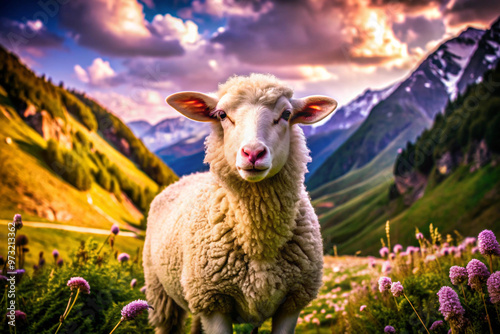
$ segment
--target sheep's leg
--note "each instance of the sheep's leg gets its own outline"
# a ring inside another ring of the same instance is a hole
[[[232,327],[232,323],[231,318],[227,315],[219,312],[215,312],[209,315],[201,315],[201,322],[203,326],[203,329],[206,334],[232,334],[233,332]]]
[[[202,331],[201,320],[200,316],[196,315],[197,316],[193,316],[192,321],[190,334],[200,334],[204,333]]]
[[[295,311],[291,312],[286,312],[282,309],[279,309],[272,318],[272,334],[293,334],[295,330],[296,325],[300,312],[300,310]]]

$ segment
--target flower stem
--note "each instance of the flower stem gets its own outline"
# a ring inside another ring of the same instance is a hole
[[[490,269],[490,273],[493,274],[493,267],[492,260],[492,256],[490,253],[489,258],[489,263]]]
[[[420,321],[426,330],[428,334],[430,334],[429,330],[427,328],[421,318],[412,304],[404,292],[403,294],[408,302],[409,302],[410,305],[413,309]]]
[[[115,331],[118,326],[122,323],[123,319],[123,317],[112,330],[110,333],[111,334]]]
[[[464,287],[462,283],[461,286],[464,298],[465,303],[467,303],[466,296],[465,297]]]
[[[78,288],[77,293],[74,300],[73,301],[73,302],[67,313],[65,314],[64,319],[65,320],[67,316],[68,316],[74,305],[78,297],[80,290],[80,288]]]
[[[481,290],[480,292],[483,302],[485,309],[486,314],[489,326],[490,334],[493,334],[494,333],[492,327],[489,315],[487,309],[485,301],[483,292]]]
[[[73,291],[72,291],[69,298],[67,306],[63,314],[60,318],[60,320],[59,325],[55,333],[56,334],[57,334],[65,318],[66,313],[68,312],[69,306],[70,306],[73,293]]]
[[[98,255],[102,249],[107,242],[111,236],[111,234],[107,236],[107,237],[99,249],[97,253]]]

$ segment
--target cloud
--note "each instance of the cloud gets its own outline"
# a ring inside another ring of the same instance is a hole
[[[411,48],[425,48],[427,44],[430,41],[442,38],[446,31],[444,23],[442,19],[429,19],[424,16],[419,16],[415,17],[406,17],[404,21],[394,23],[392,27],[395,35],[399,40],[407,44]]]
[[[1,43],[12,51],[19,53],[22,51],[27,51],[33,55],[38,56],[43,55],[43,52],[39,49],[57,48],[61,48],[64,41],[64,38],[49,31],[40,20],[29,20],[25,23],[5,18],[0,18],[0,43]]]
[[[214,34],[211,39],[212,43],[221,45],[226,53],[234,55],[242,62],[250,64],[264,64],[277,66],[290,65],[317,65],[355,63],[362,65],[384,64],[398,58],[406,57],[408,53],[405,44],[400,42],[394,35],[391,28],[393,19],[385,8],[371,7],[368,0],[335,1],[322,1],[311,0],[293,2],[275,1],[271,10],[263,13],[257,17],[245,17],[229,16],[225,27]]]
[[[191,13],[200,13],[220,17],[228,16],[251,17],[258,17],[258,16],[268,12],[274,7],[272,1],[268,0],[203,0],[205,1],[196,0],[191,3]]]
[[[92,86],[99,87],[107,87],[117,85],[122,81],[115,71],[111,67],[109,61],[105,61],[100,58],[96,58],[89,67],[85,70],[79,64],[75,65],[74,70],[76,75],[79,80]]]
[[[155,17],[156,21],[148,22],[145,18],[142,5],[135,0],[73,0],[61,7],[60,19],[63,26],[70,30],[78,44],[91,48],[107,55],[132,57],[137,56],[166,57],[183,55],[184,51],[182,44],[186,39],[190,42],[197,33],[197,28],[193,22],[186,23],[183,29],[181,20],[168,15]]]
[[[454,27],[460,26],[461,27],[471,23],[476,23],[485,26],[489,25],[493,20],[497,18],[500,12],[500,1],[490,0],[452,0],[446,5],[445,16],[447,25]]]

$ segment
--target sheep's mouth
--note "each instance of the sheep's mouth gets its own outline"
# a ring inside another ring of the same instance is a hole
[[[258,182],[264,179],[267,175],[269,171],[269,168],[254,168],[256,167],[244,168],[238,167],[238,170],[241,177],[245,180],[251,182]]]
[[[247,172],[254,173],[258,173],[262,172],[267,171],[268,168],[258,169],[260,168],[251,167],[253,168],[238,168],[241,170]]]

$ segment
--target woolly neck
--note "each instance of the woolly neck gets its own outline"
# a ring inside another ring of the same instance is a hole
[[[304,185],[304,176],[307,170],[307,164],[310,160],[309,153],[305,143],[305,137],[299,126],[293,125],[290,129],[290,146],[289,157],[283,168],[275,175],[267,179],[254,183],[242,180],[234,166],[230,166],[226,161],[223,149],[223,129],[214,125],[211,133],[206,141],[206,155],[205,162],[210,163],[210,171],[214,177],[217,189],[212,199],[214,203],[211,209],[219,212],[218,216],[232,229],[236,239],[236,244],[251,258],[257,260],[270,260],[276,258],[281,248],[292,236],[296,225],[295,220],[299,207],[299,202],[305,190]]]

